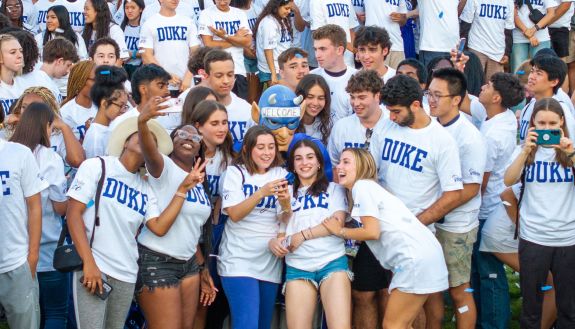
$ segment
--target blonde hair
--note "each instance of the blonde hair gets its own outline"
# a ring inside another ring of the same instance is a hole
[[[353,156],[355,160],[356,168],[356,181],[363,179],[369,179],[377,181],[377,169],[375,161],[373,157],[370,152],[364,149],[360,148],[346,148],[342,152],[350,152]]]
[[[85,60],[77,63],[71,68],[68,81],[67,88],[67,95],[66,99],[62,102],[62,106],[63,105],[75,98],[84,87],[91,73],[97,65],[93,61],[89,60]]]
[[[21,115],[21,111],[23,100],[26,96],[33,94],[39,96],[43,101],[51,110],[54,113],[55,117],[60,117],[59,106],[54,95],[48,88],[44,87],[31,87],[26,89],[14,104],[12,105],[10,113],[18,117]],[[15,124],[10,125],[6,125],[6,133],[7,139],[12,135],[15,129]],[[59,133],[59,130],[53,129],[53,134]]]
[[[3,43],[9,41],[14,40],[19,42],[19,40],[14,36],[10,34],[0,34],[0,60],[3,60],[3,58],[1,50]],[[22,69],[24,68],[22,68],[14,75],[18,76],[22,74]],[[2,70],[2,65],[0,65],[0,74]]]

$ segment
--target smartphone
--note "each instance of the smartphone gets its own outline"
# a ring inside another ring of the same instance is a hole
[[[545,129],[541,130],[534,130],[538,135],[536,143],[538,145],[557,145],[560,143],[561,135],[561,131],[558,129]]]
[[[289,185],[293,185],[295,179],[295,175],[291,172],[289,172],[285,177],[285,178],[288,182]]]
[[[101,294],[99,290],[97,288],[94,294],[102,300],[106,300],[113,289],[112,286],[103,279],[102,278],[102,283],[103,291]],[[83,276],[82,276],[79,281],[83,284],[84,278]]]
[[[193,76],[193,79],[194,85],[199,85],[202,81],[202,77],[200,75],[197,75]]]
[[[464,50],[466,42],[466,38],[461,38],[459,42],[458,49],[457,48],[456,62],[460,62],[458,61],[460,60]]]
[[[181,113],[183,110],[183,102],[181,99],[177,98],[171,98],[159,105],[168,106],[168,108],[159,111],[159,112],[166,113]]]

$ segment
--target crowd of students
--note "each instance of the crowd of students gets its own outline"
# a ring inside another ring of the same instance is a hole
[[[447,294],[452,301],[457,328],[508,328],[511,313],[505,265],[519,273],[522,302],[520,328],[575,328],[575,106],[575,36],[570,24],[575,23],[573,0],[494,1],[490,0],[116,0],[1,0],[0,13],[0,305],[10,328],[125,328],[126,318],[140,312],[146,321],[139,328],[271,328],[278,303],[284,305],[287,328],[442,328]],[[64,240],[73,244],[83,265],[72,273],[57,271],[53,255]],[[296,118],[266,117],[272,107],[295,111]]]

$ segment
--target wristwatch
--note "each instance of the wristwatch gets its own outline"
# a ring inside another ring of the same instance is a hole
[[[537,31],[539,31],[543,29],[542,27],[538,27],[540,26],[536,24],[534,26]]]

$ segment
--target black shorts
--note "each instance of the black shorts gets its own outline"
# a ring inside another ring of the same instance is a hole
[[[551,40],[551,44],[553,49],[557,54],[561,58],[569,56],[569,29],[565,27],[557,28],[553,28],[549,27],[549,32]]]
[[[244,76],[236,73],[235,78],[235,82],[234,86],[232,90],[237,96],[247,101],[248,93],[248,87],[247,78]]]
[[[352,283],[352,289],[359,291],[377,291],[388,288],[390,284],[392,276],[392,272],[383,268],[364,241],[360,246],[356,256],[353,262],[353,267],[354,279]]]

